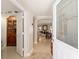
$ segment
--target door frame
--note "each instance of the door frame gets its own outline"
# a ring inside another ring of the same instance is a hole
[[[55,1],[54,2],[54,3],[52,7],[54,8],[52,8],[53,10],[53,14],[52,12],[53,16],[53,23],[52,21],[53,25],[53,31],[52,35],[53,33],[52,39],[53,37],[53,59],[57,59],[57,50],[56,52],[57,48],[57,44],[56,46],[57,41],[56,36],[56,25],[57,27],[56,23],[57,19],[57,14],[56,16],[57,12],[56,8],[59,3],[61,0],[57,0]]]

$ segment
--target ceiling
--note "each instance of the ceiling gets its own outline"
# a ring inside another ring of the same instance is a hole
[[[19,9],[8,0],[1,0],[1,12],[5,14],[6,13],[10,13],[14,11],[22,11]]]
[[[37,21],[38,25],[42,25],[47,24],[51,25],[52,23],[52,16],[39,16],[35,19],[39,20]]]
[[[23,8],[31,13],[35,16],[39,18],[37,19],[53,19],[49,16],[52,16],[52,5],[54,0],[16,0]],[[12,3],[10,0],[2,0],[1,3],[1,11],[5,13],[16,11],[22,11],[20,9],[13,4]]]
[[[52,4],[54,0],[17,0],[17,2],[21,4],[25,9],[30,11],[32,13],[37,16],[52,16]]]
[[[52,16],[52,5],[54,0],[16,0],[24,9],[30,12],[36,16]],[[1,3],[1,8],[2,12],[13,11],[19,11],[19,9],[8,0],[2,0]]]
[[[52,4],[54,0],[17,0],[17,1],[23,8],[31,13],[36,17],[38,21],[38,25],[45,24],[51,24],[52,22]],[[22,11],[20,9],[13,4],[12,3],[10,0],[2,0],[1,3],[1,11],[3,14],[7,14],[11,12],[18,11]]]

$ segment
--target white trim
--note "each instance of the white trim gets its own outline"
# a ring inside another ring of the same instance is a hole
[[[73,47],[70,45],[65,43],[60,40],[56,39],[56,42],[60,42],[58,43],[65,45],[65,47],[70,47],[68,48],[72,49],[77,52],[78,50],[78,49]]]
[[[54,39],[53,44],[53,59],[58,59],[56,58],[57,56],[56,51],[57,53],[56,48],[56,42],[55,44],[56,38],[56,8],[57,4],[62,0],[56,0],[53,4],[53,41]]]
[[[37,44],[37,40],[36,42],[33,43],[36,44]]]

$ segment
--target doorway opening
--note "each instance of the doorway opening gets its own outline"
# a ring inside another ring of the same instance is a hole
[[[16,46],[16,17],[14,16],[9,16],[7,19],[7,46]]]
[[[40,55],[39,56],[39,58],[43,59],[46,58],[51,59],[51,58],[53,54],[53,48],[52,35],[52,20],[50,19],[45,19],[47,18],[43,19],[42,18],[40,19],[34,18],[33,22],[34,20],[33,25],[34,23],[33,27],[34,26],[33,28],[34,30],[33,34],[34,32],[34,39],[33,43],[34,41],[33,48],[34,48],[33,55],[36,56]],[[36,42],[37,42],[37,43],[36,44]],[[36,58],[37,58],[38,57],[36,57]]]
[[[44,42],[46,47],[47,45],[49,49],[48,50],[49,54],[52,55],[53,55],[53,48],[52,35],[52,26],[49,22],[49,24],[43,24],[39,25],[38,23],[38,41],[41,42],[41,40],[43,44]]]

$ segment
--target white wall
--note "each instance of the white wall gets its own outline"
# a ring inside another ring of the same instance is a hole
[[[38,25],[45,24],[52,24],[52,19],[41,19],[37,21]]]
[[[30,55],[32,53],[33,47],[33,24],[32,26],[33,21],[33,17],[30,13],[25,11],[24,14],[24,55],[25,57]]]
[[[10,0],[16,6],[24,12],[24,41],[22,41],[22,43],[21,42],[18,42],[19,45],[22,44],[21,47],[19,46],[18,47],[21,48],[22,51],[24,50],[24,54],[23,54],[24,56],[29,56],[32,53],[32,50],[33,50],[33,26],[32,26],[32,23],[33,23],[33,16],[31,15],[31,13],[29,13],[27,10],[24,9],[24,8],[22,8],[22,6],[17,1],[14,0]],[[2,21],[2,25],[1,25],[2,26],[2,30],[1,31],[3,32],[1,34],[2,34],[2,38],[1,37],[4,46],[5,45],[6,46],[6,43],[8,43],[6,42],[6,34],[7,34],[6,29],[7,29],[6,27],[8,26],[6,25],[6,18],[7,16],[12,15],[16,16],[16,14],[4,14],[4,15],[2,15],[2,20],[1,21]],[[17,17],[19,17],[18,19],[21,17],[21,20],[22,18],[20,14],[17,14]],[[23,46],[24,45],[24,49],[22,48]],[[23,34],[22,32],[20,34]],[[23,38],[20,39],[23,40]],[[25,43],[23,44],[23,42]],[[20,54],[22,56],[22,54]],[[19,51],[18,51],[19,54]],[[20,16],[19,15],[20,15]],[[18,35],[19,35],[19,34]],[[23,53],[23,52],[22,52]]]
[[[7,32],[6,26],[7,22],[6,24],[6,17],[4,16],[2,16],[1,23],[1,43],[2,47],[1,45],[2,49],[6,46],[6,36],[7,38],[6,33],[7,35],[6,30]]]

